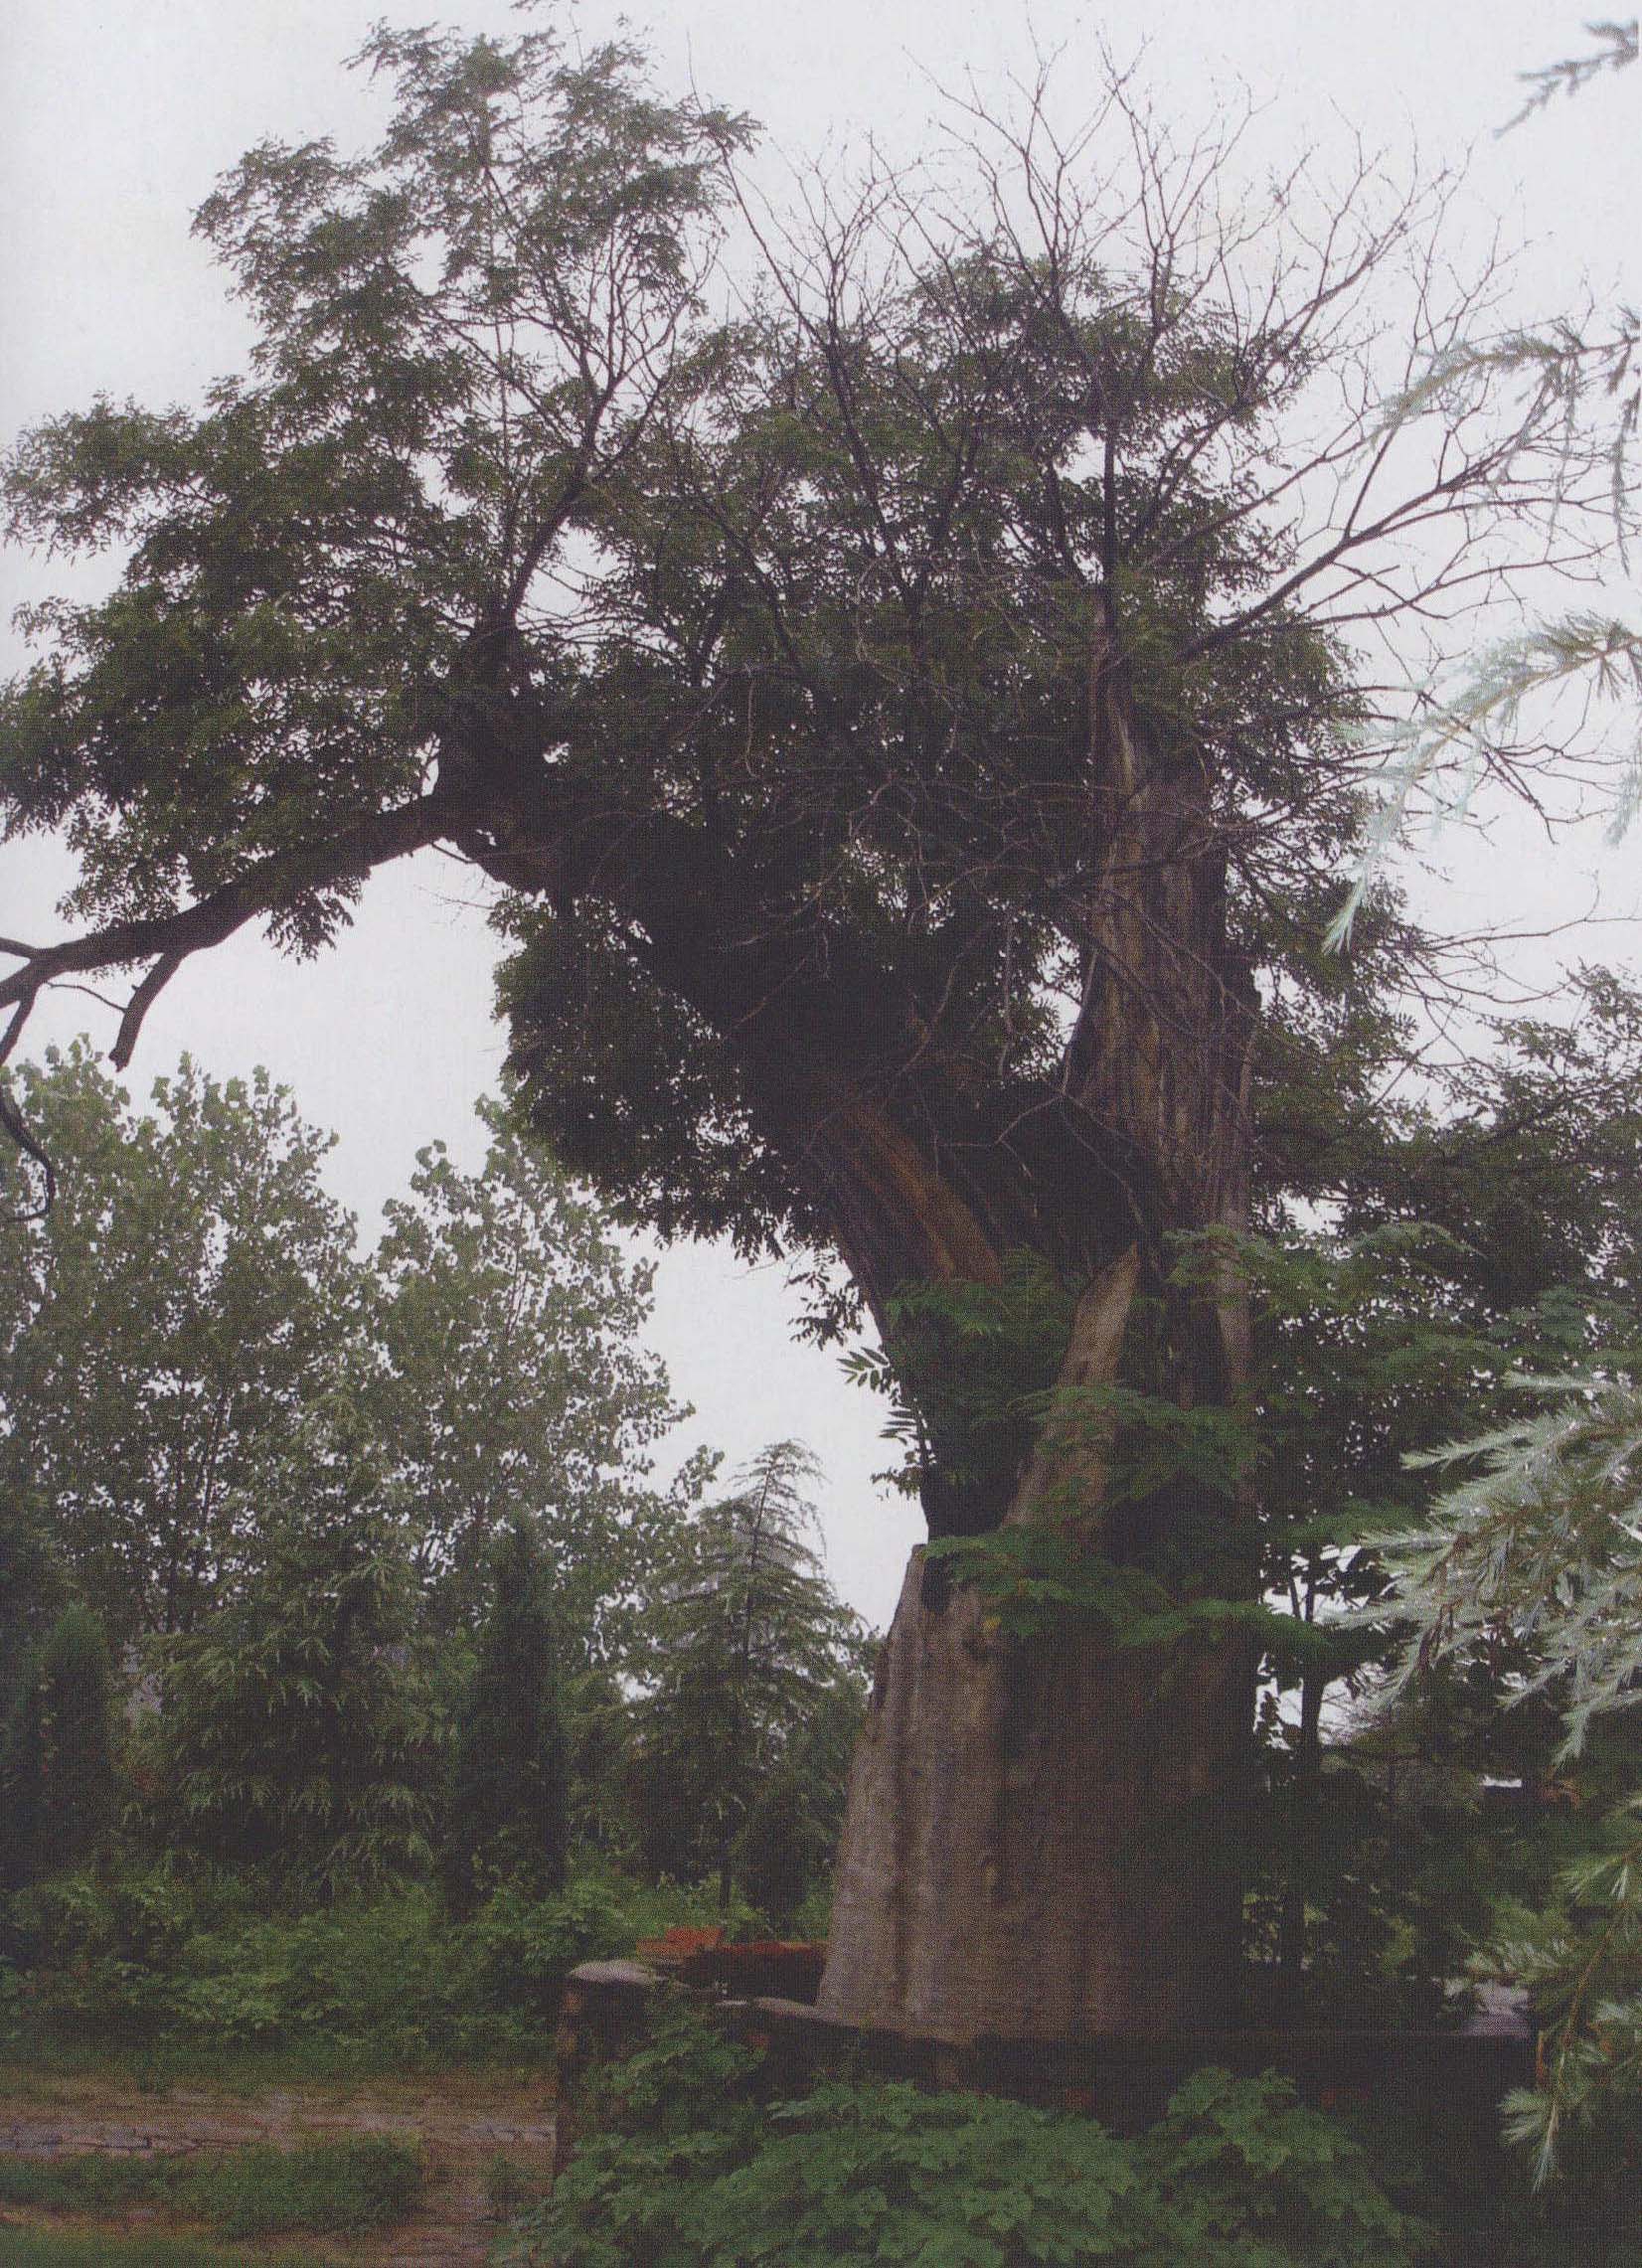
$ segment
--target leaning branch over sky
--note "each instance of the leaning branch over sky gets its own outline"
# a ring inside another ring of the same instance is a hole
[[[1586,28],[1599,44],[1581,56],[1561,59],[1548,66],[1521,73],[1519,79],[1529,91],[1520,109],[1501,131],[1508,131],[1551,103],[1559,93],[1573,95],[1605,73],[1626,69],[1638,61],[1638,18],[1621,21],[1604,20],[1588,23]]]

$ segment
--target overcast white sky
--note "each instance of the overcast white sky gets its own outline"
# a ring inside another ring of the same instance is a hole
[[[1189,134],[1246,86],[1259,107],[1258,146],[1282,160],[1306,142],[1344,157],[1351,132],[1432,163],[1472,152],[1463,226],[1478,245],[1495,230],[1521,253],[1524,301],[1551,310],[1573,303],[1586,276],[1598,299],[1634,296],[1641,72],[1606,80],[1501,140],[1491,130],[1516,107],[1515,72],[1582,48],[1581,9],[1529,0],[1239,0],[1212,9],[1198,0],[1040,0],[1032,9],[1003,0],[704,0],[657,7],[638,0],[625,21],[656,50],[659,77],[750,112],[795,156],[875,132],[903,155],[919,149],[938,93],[970,72],[987,90],[1054,50],[1064,103],[1094,79],[1099,41],[1124,61],[1138,54],[1158,106]],[[187,223],[220,172],[262,136],[364,138],[374,116],[368,88],[339,69],[379,15],[506,32],[515,20],[504,0],[411,0],[404,12],[367,0],[8,0],[0,25],[5,130],[0,158],[0,438],[97,392],[186,403],[241,358],[245,328]],[[352,936],[320,965],[292,969],[252,939],[204,957],[175,982],[150,1019],[129,1081],[139,1094],[186,1048],[220,1075],[264,1062],[339,1139],[331,1181],[369,1228],[423,1143],[440,1135],[473,1161],[472,1098],[495,1084],[503,1038],[490,1018],[491,942],[465,870],[432,854],[377,880]],[[828,1560],[841,1589],[877,1623],[887,1621],[916,1524],[905,1505],[873,1491],[879,1412],[823,1356],[793,1344],[780,1271],[745,1274],[726,1254],[692,1249],[663,1259],[654,1338],[700,1417],[691,1431],[739,1457],[781,1435],[802,1435],[825,1461]],[[1556,947],[1565,957],[1640,958],[1632,869],[1642,844],[1603,862],[1594,837],[1552,856],[1507,828],[1485,858],[1445,843],[1456,877],[1444,900],[1463,929],[1502,914],[1529,928],[1584,910],[1598,863],[1607,876],[1606,927]],[[68,870],[48,846],[0,849],[0,930],[47,936]],[[0,618],[49,579],[37,564],[0,555]],[[97,1025],[89,1002],[55,1003],[32,1044]],[[614,28],[616,8],[591,0],[573,19],[589,39]],[[1525,963],[1543,978],[1552,947]]]

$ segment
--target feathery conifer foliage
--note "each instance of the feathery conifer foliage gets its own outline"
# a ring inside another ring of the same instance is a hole
[[[819,1466],[799,1443],[772,1443],[741,1471],[734,1494],[704,1507],[681,1533],[678,1554],[652,1602],[648,1626],[658,1668],[635,1711],[640,1848],[650,1869],[685,1881],[715,1875],[726,1907],[737,1887],[789,1913],[824,1866],[837,1833],[849,1745],[860,1717],[863,1633],[855,1617],[837,1600],[809,1540]]]

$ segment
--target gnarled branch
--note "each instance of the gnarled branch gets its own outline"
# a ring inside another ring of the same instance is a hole
[[[306,891],[360,877],[452,831],[449,807],[434,795],[362,818],[319,841],[261,859],[233,882],[170,914],[120,921],[44,947],[0,937],[0,952],[22,963],[0,981],[0,1009],[12,1010],[0,1040],[0,1065],[14,1054],[41,993],[63,977],[105,968],[149,964],[125,1005],[110,1059],[118,1069],[128,1065],[145,1017],[164,988],[195,952],[220,944],[256,916],[277,910]],[[56,1194],[51,1159],[29,1129],[14,1099],[0,1088],[0,1130],[40,1166],[45,1177],[44,1205],[10,1217],[28,1219],[48,1212]]]

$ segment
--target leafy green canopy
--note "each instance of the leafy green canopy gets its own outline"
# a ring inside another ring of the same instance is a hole
[[[38,1538],[118,1640],[194,1626],[237,1592],[268,1521],[293,1514],[291,1444],[307,1410],[344,1391],[374,1448],[383,1509],[410,1548],[430,1624],[450,1636],[478,1619],[490,1544],[511,1519],[537,1523],[563,1566],[566,1641],[576,1667],[610,1663],[631,1646],[640,1573],[701,1478],[700,1457],[664,1492],[650,1480],[650,1446],[679,1416],[660,1364],[637,1343],[648,1313],[649,1271],[626,1258],[589,1203],[487,1108],[492,1141],[481,1172],[463,1174],[439,1148],[423,1155],[369,1260],[356,1251],[354,1223],[319,1179],[328,1141],[263,1074],[220,1083],[186,1060],[139,1115],[82,1047],[17,1070],[15,1089],[61,1166],[58,1200],[48,1219],[0,1224],[0,1611],[21,1635],[38,1628],[54,1575]]]
[[[1068,144],[1039,106],[1015,126],[982,124],[947,176],[920,187],[878,173],[787,223],[761,209],[738,166],[745,123],[692,101],[658,101],[629,47],[575,53],[550,28],[504,43],[378,31],[363,58],[395,90],[386,136],[368,156],[265,143],[233,172],[199,216],[258,327],[250,368],[190,414],[99,405],[26,436],[6,474],[13,532],[35,543],[127,554],[111,598],[36,610],[44,657],[6,696],[0,791],[10,829],[64,827],[85,863],[75,909],[100,931],[20,957],[0,996],[22,1016],[52,977],[111,961],[145,964],[116,1053],[180,958],[258,918],[299,951],[331,936],[372,866],[441,839],[514,891],[508,1000],[531,1108],[562,1154],[663,1227],[838,1245],[870,1302],[922,1274],[989,1279],[1003,1250],[1037,1250],[1075,1275],[1137,1213],[1181,1211],[1159,1128],[1119,1073],[1185,1028],[1203,1045],[1197,1084],[1238,1085],[1209,1030],[1259,962],[1305,987],[1366,755],[1347,734],[1374,712],[1351,647],[1406,608],[1439,609],[1520,563],[1490,543],[1566,494],[1539,409],[1502,386],[1403,450],[1387,452],[1368,413],[1385,314],[1368,309],[1370,279],[1396,283],[1409,331],[1442,345],[1466,311],[1436,305],[1420,236],[1431,199],[1381,198],[1367,175],[1327,214],[1296,181],[1254,222],[1216,207],[1216,149],[1176,153],[1120,87]],[[1141,153],[1131,177],[1095,182],[1102,129]],[[949,1191],[901,1219],[891,1199],[933,1173]]]
[[[267,1080],[217,1082],[185,1057],[175,1077],[156,1082],[151,1115],[129,1116],[121,1093],[79,1045],[41,1067],[22,1066],[15,1090],[64,1169],[50,1220],[0,1228],[0,1486],[51,1535],[57,1554],[118,1640],[192,1623],[243,1564],[247,1527],[267,1505],[269,1458],[306,1404],[342,1382],[357,1347],[359,1282],[352,1220],[324,1191],[318,1172],[330,1140],[302,1122],[288,1095]]]
[[[482,1172],[464,1175],[438,1143],[419,1155],[408,1198],[388,1202],[383,1235],[367,1271],[363,1308],[373,1364],[366,1405],[439,1629],[473,1625],[485,1607],[488,1556],[511,1523],[530,1522],[553,1559],[568,1670],[608,1669],[637,1643],[639,1587],[672,1526],[698,1490],[713,1459],[699,1451],[665,1490],[652,1481],[654,1445],[688,1414],[671,1396],[662,1363],[642,1346],[654,1271],[622,1250],[604,1217],[554,1161],[510,1126],[500,1105],[480,1104],[489,1140]]]
[[[8,721],[20,735],[9,786],[25,824],[63,824],[88,865],[82,902],[101,911],[151,912],[234,878],[252,860],[414,788],[439,720],[426,701],[450,670],[504,559],[519,576],[527,548],[543,558],[620,441],[600,446],[605,398],[642,389],[690,298],[685,226],[707,206],[706,177],[730,120],[644,100],[631,50],[609,46],[572,64],[548,34],[506,48],[381,30],[360,59],[397,80],[402,96],[380,151],[353,162],[325,143],[257,147],[200,212],[198,228],[231,267],[261,334],[249,378],[217,387],[202,416],[98,406],[34,434],[14,459],[12,493],[19,532],[65,544],[133,546],[120,591],[105,605],[45,611],[72,664],[27,682]],[[341,878],[287,897],[279,928],[306,945],[327,934],[352,891]]]

